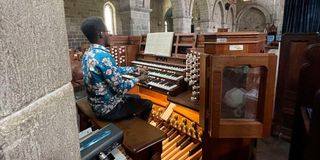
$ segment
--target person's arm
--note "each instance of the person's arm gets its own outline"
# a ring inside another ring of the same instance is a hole
[[[134,78],[130,80],[124,80],[121,75],[117,66],[113,65],[111,61],[106,58],[107,59],[102,60],[102,62],[98,65],[100,70],[102,73],[103,77],[104,77],[106,82],[109,84],[112,89],[118,93],[122,93],[123,94],[130,90],[139,80],[138,78]]]
[[[138,70],[137,69],[136,67],[118,67],[118,72],[122,74],[129,74],[134,72]]]

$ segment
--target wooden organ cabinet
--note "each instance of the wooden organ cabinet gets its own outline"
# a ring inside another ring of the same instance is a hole
[[[203,129],[204,141],[204,151],[211,150],[213,152],[204,152],[203,157],[206,159],[247,159],[251,157],[250,152],[250,148],[256,138],[261,138],[270,135],[273,106],[276,63],[276,56],[273,54],[260,54],[247,54],[209,55],[201,54],[200,79],[200,124]],[[220,146],[226,147],[222,151]]]
[[[129,41],[129,37],[127,36],[111,36],[110,39],[110,48],[109,46],[110,53],[114,58],[118,66],[129,66],[131,65],[131,61],[135,60],[136,56],[138,52],[138,46],[133,44],[130,44]]]
[[[266,38],[266,34],[258,32],[216,32],[218,33],[213,33],[205,34],[204,36],[205,40],[204,45],[205,43],[204,49],[206,53],[213,54],[224,54],[229,53],[227,54],[233,53],[237,54],[242,53],[264,53],[265,44]]]
[[[174,34],[171,57],[160,57],[153,55],[143,54],[146,43],[146,36],[131,36],[118,38],[118,42],[113,42],[111,48],[120,44],[124,46],[129,45],[137,45],[137,53],[134,59],[130,59],[129,49],[125,50],[125,62],[131,62],[132,66],[148,68],[148,79],[146,83],[135,86],[129,93],[139,95],[154,102],[150,123],[165,132],[167,137],[163,142],[161,159],[166,160],[202,159],[206,160],[217,159],[249,159],[253,152],[252,146],[256,138],[260,138],[268,135],[270,130],[272,112],[276,56],[272,54],[262,54],[262,35],[254,33],[247,33],[245,37],[256,37],[256,41],[250,40],[250,45],[240,44],[237,40],[241,41],[241,34],[235,33],[237,39],[231,40],[235,37],[230,33],[223,33],[232,38],[226,38],[229,45],[237,45],[237,51],[230,54],[228,50],[218,49],[221,47],[225,49],[225,45],[215,47],[220,54],[212,52],[212,44],[206,35],[184,34]],[[129,74],[126,78],[132,78]],[[218,35],[222,36],[223,32]]]

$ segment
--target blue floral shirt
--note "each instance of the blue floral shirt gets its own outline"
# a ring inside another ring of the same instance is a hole
[[[94,111],[97,116],[102,116],[106,114],[112,110],[118,103],[122,101],[123,95],[135,85],[139,80],[136,78],[129,80],[124,80],[121,75],[131,73],[136,69],[132,67],[118,67],[114,59],[108,50],[104,46],[97,44],[92,44],[87,50],[84,55],[82,59],[82,63],[83,77],[86,88],[88,95],[88,99],[93,111]]]

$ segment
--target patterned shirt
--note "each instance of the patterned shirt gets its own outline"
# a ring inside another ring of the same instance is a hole
[[[123,94],[130,90],[138,81],[137,77],[131,80],[124,80],[121,75],[131,73],[136,69],[132,67],[118,67],[114,59],[108,50],[104,46],[97,44],[91,44],[83,56],[82,63],[83,77],[87,93],[88,93],[88,99],[93,111],[94,111],[97,116],[103,116],[111,111],[118,103],[122,101]]]

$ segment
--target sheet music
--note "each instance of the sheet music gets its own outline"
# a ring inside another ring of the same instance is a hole
[[[158,56],[171,57],[173,39],[174,35],[174,32],[160,32],[158,33],[149,33],[147,34],[146,47],[144,53],[145,54],[153,54]]]

